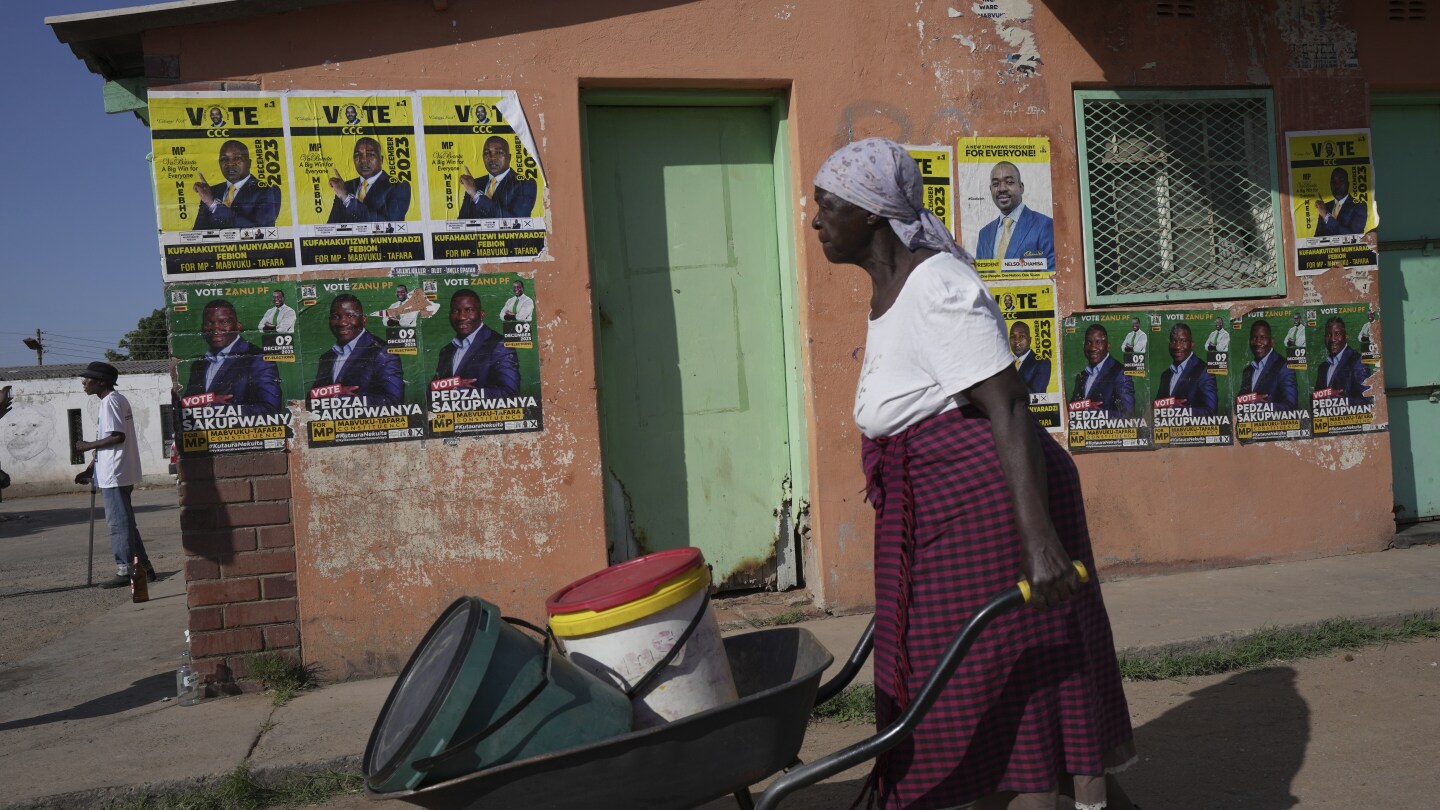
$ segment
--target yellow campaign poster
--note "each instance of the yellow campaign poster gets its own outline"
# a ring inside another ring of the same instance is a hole
[[[422,224],[424,218],[414,96],[407,93],[379,93],[366,95],[293,91],[285,96],[300,237],[300,266],[305,269],[424,261],[425,255]]]
[[[1005,281],[989,283],[989,288],[999,307],[1005,324],[1016,367],[1029,393],[1029,408],[1042,427],[1052,432],[1061,431],[1059,353],[1060,349],[1055,310],[1055,286],[1053,281],[1034,282]]]
[[[954,233],[952,190],[952,150],[945,146],[922,146],[906,145],[905,148],[918,165],[923,183],[923,205],[941,221],[950,233]]]
[[[152,91],[148,96],[163,277],[168,281],[247,277],[289,272],[296,266],[285,135],[280,95]]]
[[[1038,280],[1051,278],[1055,271],[1053,212],[1049,138],[1042,137],[962,137],[957,140],[955,201],[960,215],[958,241],[976,260],[976,269],[984,280],[1015,279]]]
[[[1369,129],[1287,132],[1291,201],[1298,275],[1317,275],[1331,268],[1358,269],[1378,267],[1378,212],[1375,202],[1375,186]]]
[[[532,260],[545,250],[545,182],[528,125],[514,91],[475,91],[471,92],[423,92],[420,97],[433,259],[438,262],[495,262]]]

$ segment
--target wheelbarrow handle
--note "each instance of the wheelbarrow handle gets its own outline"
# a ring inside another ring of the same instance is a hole
[[[874,640],[875,620],[873,616],[844,665],[833,677],[818,688],[814,702],[814,706],[820,706],[836,696],[851,683],[862,667],[872,651]]]
[[[947,646],[936,666],[910,704],[896,721],[875,735],[806,765],[798,766],[776,779],[762,795],[755,806],[756,810],[775,810],[784,798],[798,789],[812,785],[886,752],[911,735],[921,719],[927,713],[982,630],[998,616],[1027,604],[1031,596],[1029,583],[1022,581],[996,594],[977,610]],[[873,644],[873,620],[851,658]],[[1089,580],[1088,570],[1078,560],[1075,565],[1083,583]]]
[[[850,685],[872,652],[874,641],[875,619],[872,617],[843,666],[833,677],[818,688],[814,703],[817,707],[829,701]],[[1089,582],[1089,573],[1083,562],[1072,561],[1082,584]],[[1026,604],[1032,599],[1031,585],[1025,579],[1017,583]]]

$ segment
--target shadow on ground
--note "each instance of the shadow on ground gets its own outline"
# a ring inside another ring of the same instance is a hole
[[[33,727],[60,721],[84,719],[112,715],[155,702],[174,693],[174,674],[167,671],[134,682],[125,689],[84,702],[74,707],[31,717],[0,723],[0,731]]]
[[[849,808],[860,794],[864,780],[857,779],[843,782],[826,783],[808,788],[789,795],[781,804],[782,810],[831,810]],[[734,810],[740,806],[733,797],[725,797],[702,805],[695,810]],[[752,794],[757,802],[763,791],[754,788]]]
[[[9,519],[4,522],[4,535],[9,539],[61,527],[87,523],[90,519],[90,509],[83,507],[66,507],[62,508],[32,510],[28,509],[5,513]],[[107,541],[108,533],[105,522],[103,505],[98,498],[94,512],[97,542]],[[175,504],[134,504],[134,511],[139,514],[177,509]]]
[[[1191,692],[1181,704],[1136,729],[1136,746],[1142,760],[1120,776],[1123,786],[1140,807],[1173,810],[1285,810],[1299,805],[1290,788],[1303,763],[1310,738],[1310,710],[1296,688],[1296,671],[1287,666],[1238,673],[1215,684]],[[791,795],[782,805],[785,810],[826,810],[849,807],[859,794],[863,779],[817,785]],[[738,805],[729,797],[708,803],[698,810],[730,810]],[[857,726],[854,739],[859,740],[867,731]]]
[[[1310,736],[1310,709],[1296,688],[1296,671],[1286,666],[1240,673],[1189,694],[1189,700],[1136,729],[1136,746],[1142,761],[1121,777],[1128,794],[1142,807],[1162,807],[1174,810],[1277,810],[1298,806],[1298,799],[1290,792],[1291,784],[1303,763]]]

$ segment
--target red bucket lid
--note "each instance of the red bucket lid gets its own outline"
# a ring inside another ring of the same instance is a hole
[[[701,549],[691,547],[657,552],[618,564],[580,579],[562,588],[549,597],[546,603],[547,615],[574,613],[585,610],[602,611],[640,599],[652,593],[664,583],[693,568],[705,564]]]

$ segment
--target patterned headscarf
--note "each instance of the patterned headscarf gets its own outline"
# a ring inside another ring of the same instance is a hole
[[[922,181],[917,164],[902,146],[887,139],[869,138],[846,145],[832,154],[817,172],[813,184],[873,214],[886,217],[892,229],[910,250],[926,248],[949,253],[973,265],[973,260],[954,240],[941,221],[923,206]]]

